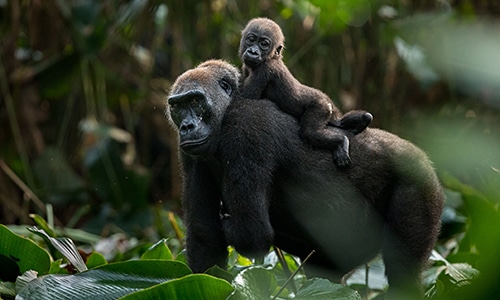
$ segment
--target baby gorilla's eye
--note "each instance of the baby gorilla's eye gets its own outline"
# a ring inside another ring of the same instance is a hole
[[[250,44],[251,44],[255,43],[256,39],[257,38],[253,35],[249,35],[248,37],[247,35],[246,42]]]
[[[266,49],[265,50],[270,48],[270,41],[268,40],[263,40],[260,42],[260,46],[262,49]]]

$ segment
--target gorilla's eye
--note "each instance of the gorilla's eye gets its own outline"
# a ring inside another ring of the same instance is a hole
[[[248,35],[246,39],[246,42],[250,44],[251,44],[255,43],[256,39],[257,38],[253,35]]]
[[[201,101],[200,97],[196,96],[192,98],[190,102],[190,106],[199,106],[201,102]]]
[[[224,91],[229,95],[230,95],[232,91],[232,87],[226,80],[222,79],[219,83],[219,84]]]
[[[268,40],[262,40],[260,43],[260,47],[265,50],[269,49],[270,45],[270,41]]]

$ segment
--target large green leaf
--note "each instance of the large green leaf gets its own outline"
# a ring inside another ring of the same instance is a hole
[[[226,299],[227,297],[233,290],[232,286],[225,280],[204,274],[192,274],[179,279],[172,280],[132,294],[119,299],[126,300],[159,299],[175,299],[180,300],[184,299],[188,300],[195,299],[204,299],[208,300],[213,299]]]
[[[28,270],[34,270],[41,274],[46,274],[50,268],[51,259],[48,253],[42,248],[32,241],[15,234],[5,226],[0,224],[0,275],[2,280],[7,281],[14,281],[17,276]]]
[[[192,273],[188,267],[181,262],[160,260],[137,260],[108,264],[88,271],[73,275],[47,275],[36,279],[31,282],[19,292],[18,296],[21,299],[56,299],[60,300],[83,299],[116,299],[136,291],[147,288],[160,283],[185,276]]]
[[[445,173],[441,175],[444,186],[460,193],[465,205],[465,211],[467,218],[467,232],[465,237],[460,246],[465,249],[464,243],[468,243],[471,251],[468,252],[478,253],[483,256],[482,260],[486,261],[490,259],[493,261],[498,261],[498,254],[500,250],[500,219],[500,213],[498,209],[498,205],[495,201],[491,200],[485,195],[471,186],[462,183],[457,179],[449,174]],[[491,266],[484,266],[488,268]],[[489,234],[484,234],[486,232]]]
[[[307,281],[299,290],[296,295],[295,299],[304,299],[302,300],[310,299],[314,300],[327,299],[360,300],[363,298],[356,291],[342,285],[333,283],[325,279],[318,278],[314,278]]]
[[[141,257],[141,259],[159,259],[170,260],[174,257],[173,256],[167,244],[167,239],[162,239],[149,248],[147,250]]]
[[[278,288],[275,277],[272,271],[259,267],[249,267],[238,274],[234,279],[232,284],[235,290],[229,299],[237,299],[256,300],[269,299]]]

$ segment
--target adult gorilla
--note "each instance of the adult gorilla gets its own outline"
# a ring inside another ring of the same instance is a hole
[[[443,201],[443,193],[430,161],[424,153],[411,143],[385,131],[370,128],[352,138],[350,147],[352,164],[345,169],[334,168],[331,151],[311,148],[299,138],[300,126],[295,118],[283,112],[269,100],[242,100],[238,94],[239,72],[235,67],[221,60],[210,60],[179,76],[171,89],[168,113],[172,122],[178,130],[183,172],[183,205],[187,230],[187,251],[189,266],[196,272],[202,272],[213,265],[226,266],[228,244],[244,255],[252,257],[263,256],[272,244],[303,258],[313,250],[317,251],[305,267],[317,266],[340,275],[365,262],[382,252],[390,288],[416,283],[420,272],[427,260],[438,235]]]

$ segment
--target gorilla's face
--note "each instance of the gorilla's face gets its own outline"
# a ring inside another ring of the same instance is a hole
[[[239,48],[239,56],[245,65],[253,69],[271,59],[281,59],[281,52],[283,48],[284,38],[281,29],[274,21],[264,18],[256,18],[251,20],[243,30]]]
[[[218,144],[218,137],[223,116],[237,88],[239,73],[233,66],[221,61],[215,60],[206,62],[196,68],[185,73],[178,78],[174,84],[168,98],[168,107],[167,114],[179,133],[179,148],[186,154],[195,157],[210,155],[214,153]]]

